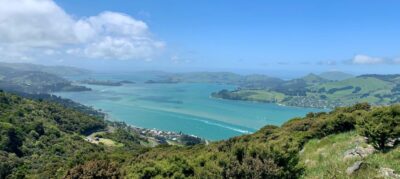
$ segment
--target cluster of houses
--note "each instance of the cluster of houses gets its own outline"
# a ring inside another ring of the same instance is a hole
[[[182,133],[178,133],[167,131],[163,131],[155,129],[152,129],[138,128],[140,134],[146,136],[154,137],[156,139],[158,143],[162,144],[166,144],[167,142],[167,140],[176,141],[181,137]]]

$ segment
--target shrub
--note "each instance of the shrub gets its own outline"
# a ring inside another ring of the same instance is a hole
[[[377,108],[375,109],[364,117],[357,120],[357,128],[360,134],[361,135],[367,137],[369,142],[377,149],[382,150],[386,148],[386,144],[390,141],[400,137],[400,105],[393,105],[395,106]]]
[[[83,178],[120,178],[119,166],[115,163],[114,163],[107,161],[102,160],[100,161],[90,161],[82,165],[77,166],[68,171],[66,175],[62,178],[68,179]]]

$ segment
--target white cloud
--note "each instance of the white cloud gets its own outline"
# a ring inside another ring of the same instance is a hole
[[[365,65],[396,65],[400,64],[400,57],[390,58],[374,57],[366,55],[357,55],[352,58],[354,59],[344,61],[345,64]]]
[[[385,59],[377,57],[373,57],[365,55],[357,55],[352,59],[352,63],[355,64],[381,64],[386,63]]]
[[[140,58],[144,59],[148,59],[160,50],[164,48],[164,42],[154,40],[149,32],[148,27],[144,22],[136,20],[131,17],[124,14],[112,12],[104,12],[99,15],[80,20],[77,23],[75,30],[78,35],[80,41],[87,44],[83,49],[83,54],[92,58],[120,59],[124,60],[129,59],[136,59]]]
[[[125,14],[114,12],[103,12],[96,16],[74,19],[55,3],[51,0],[0,0],[0,47],[2,51],[1,57],[18,59],[17,56],[21,56],[42,57],[42,56],[60,54],[55,52],[63,52],[59,55],[72,55],[87,58],[96,58],[127,60],[128,59],[150,59],[165,47],[165,43],[161,41],[155,40],[152,36],[146,23]]]
[[[67,14],[51,0],[0,0],[0,41],[3,43],[10,43],[15,46],[38,47],[53,47],[68,43],[73,43],[75,39],[72,26],[73,27],[75,23],[73,19]]]

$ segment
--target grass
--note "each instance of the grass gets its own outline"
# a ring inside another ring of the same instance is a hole
[[[93,139],[97,136],[101,136],[98,139],[98,141],[93,141],[92,143],[98,144],[102,144],[109,147],[122,147],[125,145],[123,144],[110,139],[105,138],[101,137],[106,133],[102,131],[93,133],[89,136],[87,136]]]
[[[247,100],[264,101],[282,101],[285,97],[286,96],[282,93],[272,91],[262,90],[242,90],[235,92],[239,95],[244,96]],[[248,95],[249,94],[251,95]]]
[[[391,83],[381,80],[374,78],[368,77],[366,78],[353,78],[341,81],[326,83],[322,85],[319,86],[319,88],[325,87],[327,91],[328,90],[334,88],[348,86],[352,86],[356,87],[357,86],[362,88],[362,90],[358,93],[366,93],[382,89],[389,89],[392,87]]]
[[[125,146],[121,143],[116,142],[110,139],[102,138],[100,138],[98,142],[107,146],[112,147],[122,147]]]
[[[359,157],[348,159],[344,159],[344,152],[357,146],[365,147],[367,145],[364,141],[362,137],[358,136],[355,131],[351,132],[328,136],[320,140],[316,139],[310,141],[305,145],[300,157],[300,163],[306,167],[306,169],[303,178],[377,178],[379,175],[379,168],[384,167],[394,169],[396,173],[400,173],[400,148],[398,147],[386,153],[376,152],[363,159]],[[346,169],[351,166],[357,161],[363,160],[365,164],[359,171],[350,176],[346,174]]]

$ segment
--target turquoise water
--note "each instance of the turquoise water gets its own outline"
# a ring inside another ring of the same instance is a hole
[[[187,84],[183,83],[179,84],[152,84],[136,83],[117,87],[86,85],[94,90],[93,91],[83,92],[73,92],[55,93],[58,95],[104,111],[114,120],[123,121],[129,124],[140,127],[161,129],[161,130],[181,132],[198,136],[211,140],[218,140],[253,132],[267,124],[280,125],[292,117],[303,116],[307,113],[313,111],[321,111],[318,109],[288,107],[271,104],[216,99],[210,97],[210,93],[224,89],[231,89],[235,86],[216,84]]]

